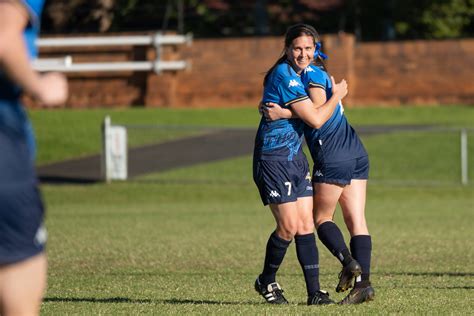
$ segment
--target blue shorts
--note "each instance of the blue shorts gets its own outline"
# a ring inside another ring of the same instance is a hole
[[[313,183],[328,183],[344,185],[349,185],[352,179],[368,179],[369,171],[369,162],[368,155],[355,159],[337,162],[320,163],[316,163],[313,168],[313,177],[312,179]]]
[[[44,250],[46,239],[46,232],[43,226],[44,208],[39,189],[32,159],[31,142],[31,129],[28,121],[22,109],[18,109],[13,101],[0,100],[0,265],[18,262],[38,254]]]
[[[46,239],[46,231],[43,225],[44,208],[38,188],[36,184],[32,183],[28,185],[26,183],[13,186],[7,189],[4,184],[0,184],[0,265],[15,263],[27,259],[40,253],[44,250]]]
[[[254,160],[253,171],[254,180],[258,188],[262,201],[264,205],[273,204],[279,204],[296,201],[298,198],[312,196],[313,192],[308,162],[306,160],[288,161]]]

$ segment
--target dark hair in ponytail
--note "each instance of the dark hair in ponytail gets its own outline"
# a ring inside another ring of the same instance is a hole
[[[275,63],[266,73],[264,78],[263,85],[265,86],[270,75],[276,66],[283,62],[287,59],[286,50],[292,43],[294,39],[304,35],[312,36],[314,41],[314,46],[320,40],[319,35],[315,29],[315,28],[310,25],[301,23],[290,26],[287,30],[285,34],[285,45],[283,50],[282,55]],[[319,56],[316,62],[318,66],[322,66],[326,70],[321,58]]]

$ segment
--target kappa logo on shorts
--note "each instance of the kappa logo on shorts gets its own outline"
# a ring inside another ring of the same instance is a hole
[[[36,245],[43,245],[46,243],[47,239],[47,231],[43,224],[41,225],[36,232],[34,241]]]
[[[271,197],[280,197],[280,195],[277,191],[273,190],[272,190],[269,195]]]
[[[315,176],[322,177],[323,175],[323,174],[320,170],[316,170],[315,172]]]
[[[312,178],[310,174],[310,172],[308,172],[305,178],[308,182],[311,182]]]

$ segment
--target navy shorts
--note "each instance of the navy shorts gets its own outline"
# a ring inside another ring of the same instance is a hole
[[[7,189],[4,184],[0,184],[0,265],[15,263],[24,260],[41,253],[44,249],[47,236],[46,231],[43,225],[43,218],[44,212],[43,205],[38,188],[35,183],[27,184],[17,184]]]
[[[312,181],[315,183],[330,183],[344,185],[349,185],[352,179],[368,179],[369,173],[369,162],[368,155],[355,159],[337,162],[320,163],[316,163],[313,168],[313,176]]]
[[[21,115],[22,111],[18,111],[13,102],[7,102],[0,100],[0,265],[18,262],[38,254],[44,250],[46,239],[46,232],[43,226],[44,209],[32,160],[31,138],[32,139],[31,129],[26,117]]]
[[[253,174],[254,180],[258,188],[262,201],[264,205],[273,204],[279,204],[296,201],[298,198],[312,196],[313,192],[308,162],[306,160],[286,161],[259,160],[254,162],[253,169]]]

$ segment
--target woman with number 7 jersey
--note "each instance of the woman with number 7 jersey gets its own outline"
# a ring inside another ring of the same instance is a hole
[[[330,119],[319,128],[312,126],[305,126],[305,137],[314,163],[312,180],[314,192],[314,220],[319,238],[342,265],[336,292],[343,292],[352,287],[352,282],[355,280],[353,289],[339,304],[357,304],[373,300],[375,293],[369,280],[372,243],[367,226],[365,216],[366,189],[369,170],[369,164],[368,155],[360,139],[345,117],[343,107],[340,103],[334,110]],[[323,62],[326,56],[320,52],[321,45],[317,42],[315,55],[316,65],[309,65],[303,72],[301,78],[305,88],[313,102],[317,105],[324,104],[328,98],[332,98],[332,89],[333,83],[330,79]],[[270,107],[266,107],[263,111],[266,118],[278,122],[282,119],[298,115],[295,111],[291,111],[272,103]],[[338,202],[341,207],[344,220],[351,236],[350,245],[350,252],[346,245],[342,233],[332,219]]]
[[[255,290],[270,304],[288,304],[282,289],[275,279],[278,269],[293,238],[295,239],[297,256],[304,275],[308,298],[307,305],[334,304],[327,292],[320,290],[319,279],[319,261],[314,232],[313,211],[313,191],[308,163],[301,147],[305,123],[314,128],[320,128],[331,116],[338,103],[347,93],[347,85],[344,80],[337,84],[333,84],[333,96],[323,105],[316,108],[305,90],[300,77],[304,69],[313,62],[314,54],[319,37],[315,29],[309,25],[297,24],[289,28],[286,33],[283,54],[269,70],[264,79],[263,103],[272,102],[292,111],[299,117],[269,121],[262,116],[255,141],[253,168],[253,176],[264,205],[268,205],[276,222],[276,229],[270,236],[267,243],[263,270],[255,282]]]

